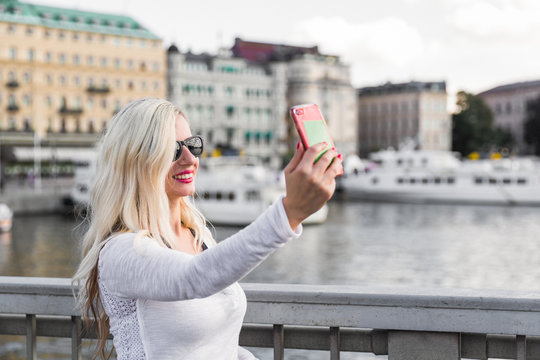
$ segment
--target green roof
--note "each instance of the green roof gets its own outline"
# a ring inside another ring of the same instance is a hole
[[[68,30],[92,32],[115,35],[152,39],[160,39],[154,34],[130,17],[119,15],[101,13],[38,5],[21,2],[17,0],[0,0],[0,21],[37,25]]]

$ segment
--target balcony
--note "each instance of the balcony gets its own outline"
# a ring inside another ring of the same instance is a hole
[[[66,106],[62,106],[59,110],[59,113],[65,115],[80,115],[83,111],[83,109],[79,107],[75,107],[71,108]]]
[[[19,83],[17,80],[10,80],[6,83],[6,87],[11,88],[15,88],[19,87],[20,84]]]
[[[500,358],[524,360],[540,358],[540,293],[524,293],[446,289],[389,289],[369,287],[267,284],[242,284],[248,300],[247,311],[239,342],[243,346],[273,349],[275,359],[284,359],[284,348],[328,351],[330,360],[339,360],[341,352],[364,352],[388,356],[389,360],[477,359]],[[13,335],[26,335],[27,359],[36,359],[36,336],[60,337],[71,338],[72,359],[81,359],[81,331],[84,327],[72,295],[69,279],[14,277],[0,277],[0,334]],[[82,331],[85,336],[94,337],[91,331]]]
[[[87,92],[97,94],[106,94],[110,92],[110,88],[108,85],[98,86],[93,85],[89,85],[87,89]]]
[[[9,112],[15,112],[19,111],[19,106],[17,104],[11,103],[6,107],[6,110]]]

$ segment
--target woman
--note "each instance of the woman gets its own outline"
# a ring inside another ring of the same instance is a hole
[[[91,192],[89,210],[89,229],[85,235],[83,247],[84,258],[73,279],[80,284],[79,302],[86,320],[92,316],[97,319],[98,353],[106,358],[105,339],[111,331],[118,359],[254,359],[253,354],[238,346],[238,338],[246,308],[246,297],[237,282],[261,262],[273,251],[301,233],[301,222],[324,205],[335,189],[335,177],[343,173],[340,156],[332,149],[314,164],[315,155],[324,148],[324,143],[305,150],[299,145],[295,154],[285,170],[286,196],[276,202],[248,227],[216,245],[202,216],[194,207],[188,198],[195,193],[195,178],[199,164],[198,156],[202,153],[202,138],[193,135],[183,114],[170,103],[159,99],[141,99],[129,104],[115,115],[100,143],[96,174]],[[338,161],[330,162],[336,156]]]

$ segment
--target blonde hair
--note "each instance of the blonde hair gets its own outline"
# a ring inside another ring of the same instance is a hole
[[[153,240],[164,246],[175,249],[175,236],[170,223],[170,214],[168,198],[165,192],[165,180],[172,162],[175,146],[175,119],[183,113],[167,100],[146,98],[130,102],[113,117],[98,144],[98,150],[95,176],[92,183],[87,211],[87,219],[89,227],[83,238],[83,258],[73,278],[74,285],[79,286],[77,299],[86,323],[91,323],[93,319],[97,331],[98,341],[96,353],[106,358],[110,356],[105,352],[106,339],[109,333],[108,317],[102,307],[98,283],[98,262],[100,250],[113,235],[128,232],[136,233],[138,240]],[[203,216],[198,212],[189,199],[181,198],[181,220],[184,225],[194,231],[195,246],[200,247],[203,239],[213,241]]]

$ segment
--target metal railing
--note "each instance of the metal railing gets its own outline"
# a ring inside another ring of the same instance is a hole
[[[284,349],[326,350],[332,360],[340,359],[340,352],[366,352],[378,355],[388,355],[389,360],[474,359],[501,358],[522,360],[529,359],[540,359],[540,294],[497,291],[482,291],[447,289],[415,289],[407,288],[391,289],[367,287],[260,284],[242,284],[248,300],[248,307],[240,338],[241,346],[274,348],[274,359],[284,359]],[[83,331],[79,312],[75,306],[69,279],[14,277],[0,277],[0,334],[25,335],[27,359],[36,359],[36,336],[71,338],[73,359],[81,359],[81,333],[93,336],[91,332]]]

